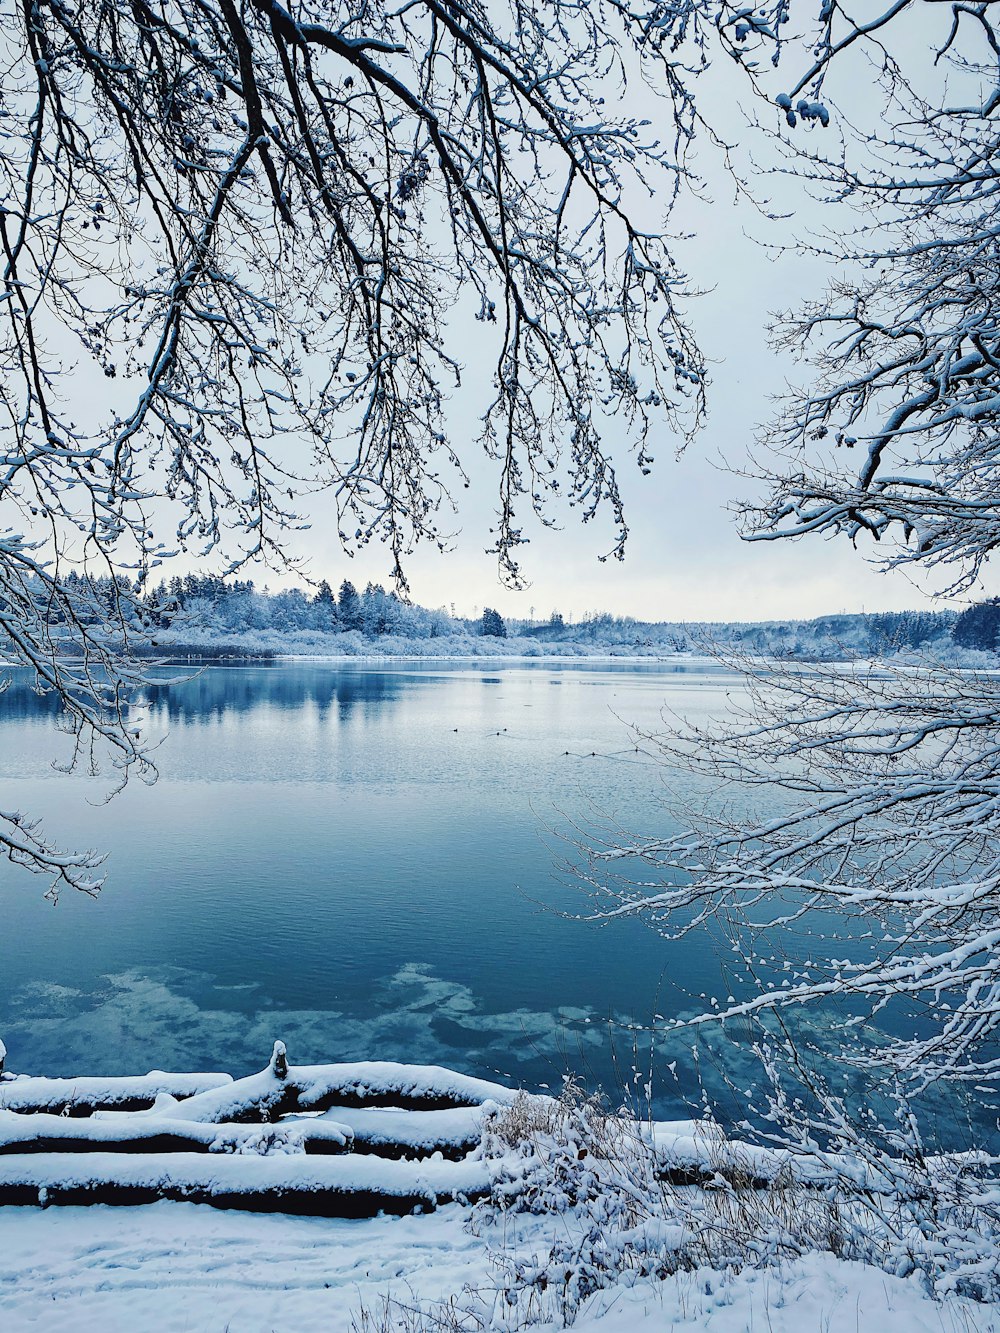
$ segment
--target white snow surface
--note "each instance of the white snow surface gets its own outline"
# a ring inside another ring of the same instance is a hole
[[[153,1099],[163,1095],[189,1097],[233,1085],[232,1076],[226,1073],[208,1073],[192,1074],[152,1071],[147,1075],[132,1077],[45,1078],[25,1075],[5,1074],[0,1082],[0,1109],[19,1111],[45,1106],[60,1111],[65,1107],[87,1103],[101,1103],[109,1106],[134,1100]]]
[[[39,1152],[24,1156],[0,1157],[0,1186],[25,1185],[40,1190],[114,1186],[190,1192],[199,1188],[212,1195],[240,1195],[265,1191],[294,1190],[308,1192],[332,1191],[350,1196],[372,1191],[389,1197],[474,1195],[489,1190],[490,1172],[481,1161],[395,1160],[351,1154],[333,1157],[230,1155],[198,1153],[142,1154],[103,1153],[98,1151],[81,1154]]]
[[[0,1327],[7,1333],[58,1329],[73,1333],[192,1333],[350,1333],[352,1318],[363,1302],[375,1312],[386,1294],[408,1303],[433,1301],[490,1279],[485,1245],[465,1230],[468,1211],[453,1204],[427,1216],[347,1221],[221,1212],[191,1204],[163,1202],[142,1208],[0,1208]],[[943,1333],[998,1333],[998,1310],[959,1299],[935,1303],[917,1282],[826,1255],[811,1255],[777,1268],[722,1274],[706,1270],[597,1293],[574,1326],[581,1333],[633,1333],[637,1328],[674,1333]]]
[[[541,1291],[545,1319],[556,1317],[551,1297],[579,1242],[584,1266],[615,1247],[590,1246],[590,1227],[617,1227],[618,1241],[632,1256],[644,1224],[616,1223],[619,1179],[611,1155],[609,1210],[574,1217],[563,1207],[483,1213],[447,1202],[432,1213],[350,1220],[226,1210],[169,1200],[142,1206],[0,1207],[0,1333],[42,1329],[79,1333],[192,1330],[198,1333],[375,1333],[384,1327],[439,1331],[432,1306],[451,1297],[494,1315],[490,1328],[515,1333],[526,1305]],[[285,1192],[359,1194],[412,1203],[488,1193],[492,1179],[537,1176],[557,1204],[567,1163],[584,1187],[592,1169],[578,1149],[576,1120],[543,1133],[542,1148],[529,1158],[508,1151],[502,1134],[492,1143],[502,1154],[444,1160],[438,1152],[412,1160],[353,1154],[304,1156],[302,1136],[430,1149],[436,1142],[464,1147],[480,1133],[486,1111],[515,1099],[511,1090],[435,1067],[378,1062],[285,1068],[280,1042],[268,1068],[248,1078],[151,1074],[135,1080],[39,1080],[6,1076],[1,1100],[29,1106],[156,1099],[147,1111],[103,1110],[88,1119],[0,1108],[0,1182],[31,1188],[52,1205],[52,1190],[110,1184],[232,1200],[248,1190],[281,1204]],[[953,1296],[936,1301],[927,1276],[903,1278],[822,1252],[756,1269],[699,1269],[662,1280],[641,1276],[639,1262],[604,1268],[609,1287],[585,1299],[573,1326],[586,1333],[866,1333],[1000,1333],[1000,1308]],[[663,1159],[682,1166],[718,1163],[725,1152],[766,1178],[787,1164],[779,1153],[707,1137],[703,1123],[673,1122],[652,1126],[651,1137]],[[215,1151],[107,1152],[121,1139],[141,1140],[157,1131]],[[281,1107],[288,1091],[297,1110],[273,1125],[220,1123],[254,1105]],[[549,1287],[498,1289],[498,1252],[509,1266],[548,1273]],[[696,1209],[650,1226],[697,1236],[716,1214]],[[379,1319],[387,1299],[419,1312],[403,1325]],[[419,1104],[443,1098],[457,1104],[440,1110],[400,1109],[393,1100]],[[966,1255],[969,1271],[992,1261],[987,1242]],[[91,1151],[49,1151],[59,1139]],[[626,1173],[625,1184],[642,1192],[644,1178]],[[346,1095],[358,1105],[330,1105],[331,1097]],[[19,1150],[34,1134],[42,1151]],[[364,1306],[374,1322],[355,1324]]]

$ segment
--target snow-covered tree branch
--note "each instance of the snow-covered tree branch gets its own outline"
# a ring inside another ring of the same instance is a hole
[[[859,997],[868,1015],[899,1004],[921,1014],[908,1038],[885,1039],[885,1049],[859,1057],[868,1064],[886,1062],[917,1088],[941,1076],[977,1081],[1000,1077],[996,1038],[1000,1024],[1000,698],[992,675],[937,669],[755,666],[745,661],[746,701],[733,703],[728,723],[709,732],[692,728],[651,740],[666,764],[696,774],[714,812],[669,838],[593,845],[590,878],[600,917],[647,914],[668,934],[684,934],[712,917],[721,918],[751,958],[761,951],[754,939],[770,930],[812,927],[808,959],[728,1014],[760,1013],[835,997]],[[648,870],[636,875],[636,860]]]
[[[461,372],[451,312],[479,320],[493,373],[482,404],[482,441],[499,489],[494,544],[503,576],[517,583],[522,506],[548,520],[548,501],[562,494],[588,519],[607,509],[614,528],[610,554],[622,555],[627,531],[612,454],[631,444],[644,471],[653,424],[683,437],[700,415],[705,372],[676,306],[682,279],[662,234],[636,223],[626,204],[655,190],[664,213],[680,185],[694,108],[670,50],[616,4],[404,5],[218,0],[195,4],[8,0],[0,6],[3,60],[0,240],[5,287],[0,317],[0,399],[5,441],[0,468],[0,654],[59,692],[83,747],[97,735],[110,745],[121,775],[140,760],[141,747],[123,713],[133,672],[127,644],[144,630],[138,598],[151,571],[177,551],[232,571],[249,559],[283,563],[301,495],[325,490],[338,514],[334,530],[345,550],[386,542],[397,584],[405,587],[404,559],[418,540],[446,545],[450,490],[465,485],[469,453],[452,445],[445,403]],[[660,125],[605,103],[645,74],[663,96]],[[95,622],[89,613],[88,578],[115,576],[116,604]],[[20,861],[30,859],[20,836],[2,846]]]
[[[989,5],[896,6],[887,14],[909,10],[924,26],[922,49],[912,50],[915,33],[901,29],[895,49],[910,49],[908,58],[893,59],[890,33],[878,60],[868,64],[877,86],[856,125],[837,114],[846,136],[835,152],[807,149],[793,127],[783,144],[792,172],[854,222],[850,234],[801,236],[800,245],[846,265],[826,294],[781,317],[774,340],[783,360],[802,360],[808,369],[804,383],[790,392],[776,421],[763,432],[752,474],[767,481],[768,495],[743,509],[746,536],[756,541],[813,533],[845,534],[858,543],[886,541],[885,563],[943,567],[946,591],[970,588],[998,541],[996,417],[1000,396],[1000,349],[996,315],[998,280],[995,203],[998,184],[996,114],[1000,89],[996,20]],[[812,73],[813,90],[834,88],[844,41],[827,49]],[[856,64],[844,67],[841,85],[849,113],[855,110],[848,79]],[[788,120],[794,128],[797,115],[788,96]]]
[[[974,587],[998,543],[1000,360],[996,111],[1000,101],[1000,50],[992,5],[892,5],[875,21],[852,23],[836,3],[823,8],[833,26],[815,47],[815,63],[779,102],[787,124],[776,140],[787,157],[776,170],[818,191],[853,229],[801,235],[798,245],[839,265],[829,292],[782,317],[774,344],[783,362],[804,361],[803,384],[790,390],[777,419],[761,431],[757,456],[744,472],[765,494],[741,506],[745,537],[753,541],[846,536],[866,552],[883,551],[886,565],[936,569],[938,586],[950,594]],[[738,1012],[759,1014],[830,997],[850,997],[851,1014],[909,1013],[909,1036],[883,1036],[877,1054],[860,1056],[848,1022],[843,1049],[920,1089],[939,1077],[990,1085],[999,1080],[1000,964],[1000,824],[1000,703],[995,676],[930,668],[808,670],[736,660],[749,689],[747,708],[708,733],[678,726],[656,741],[666,762],[703,776],[715,795],[714,815],[691,816],[686,830],[662,841],[608,840],[593,847],[589,879],[602,915],[644,913],[671,934],[715,918],[727,923],[750,962],[757,934],[771,926],[805,930],[821,911],[834,933],[783,980],[759,973],[759,993]],[[802,138],[803,121],[840,127],[835,141]],[[868,68],[875,79],[872,93],[858,96],[858,72]],[[638,857],[652,872],[615,874]],[[763,42],[752,15],[743,37]]]
[[[451,442],[445,400],[461,374],[450,312],[478,317],[492,363],[481,437],[499,488],[495,548],[505,578],[517,582],[524,507],[547,519],[553,497],[565,495],[586,519],[607,510],[616,529],[610,553],[621,555],[627,531],[613,459],[630,443],[646,471],[654,428],[683,438],[702,412],[705,369],[677,306],[683,280],[661,229],[637,222],[631,203],[650,190],[664,212],[684,182],[686,145],[710,116],[695,110],[694,74],[718,52],[733,57],[735,80],[765,98],[794,135],[829,124],[828,94],[857,57],[875,60],[898,124],[868,136],[864,168],[805,153],[810,175],[896,216],[892,242],[873,252],[879,281],[805,314],[792,338],[835,327],[824,364],[846,372],[792,405],[781,430],[796,466],[774,468],[774,498],[750,516],[754,535],[900,527],[920,557],[976,563],[990,541],[991,387],[990,204],[996,46],[989,6],[942,7],[937,59],[952,64],[961,97],[949,111],[925,99],[889,52],[925,8],[899,2],[857,22],[834,2],[735,6],[724,0],[578,2],[344,7],[335,1],[211,0],[196,4],[2,0],[3,34],[0,394],[6,436],[0,479],[0,653],[60,694],[81,759],[109,746],[116,781],[149,765],[126,704],[138,672],[128,645],[149,630],[141,596],[153,571],[177,551],[235,570],[250,558],[284,562],[301,495],[325,489],[336,506],[338,541],[349,549],[384,540],[399,584],[415,541],[445,543],[449,489],[463,486],[469,453]],[[860,480],[801,458],[820,433],[853,445],[878,408]],[[94,618],[96,578],[114,577],[114,602]],[[657,96],[655,124],[634,110],[633,87]],[[20,840],[3,849],[30,861]]]

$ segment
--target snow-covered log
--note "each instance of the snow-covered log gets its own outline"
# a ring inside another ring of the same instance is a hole
[[[282,1118],[279,1125],[204,1123],[173,1118],[160,1111],[147,1116],[122,1111],[84,1119],[59,1115],[0,1112],[0,1155],[45,1152],[258,1152],[263,1144],[271,1151],[327,1154],[350,1151],[392,1158],[414,1158],[437,1153],[456,1160],[473,1151],[480,1142],[483,1109],[473,1108],[423,1112],[392,1109],[364,1110],[341,1108],[319,1115],[292,1115]]]
[[[272,1065],[260,1073],[220,1086],[188,1099],[171,1113],[181,1118],[219,1123],[274,1119],[298,1111],[324,1112],[333,1107],[388,1107],[424,1111],[476,1106],[489,1102],[507,1104],[515,1098],[510,1089],[436,1066],[414,1066],[388,1062],[361,1062],[331,1065],[288,1066],[285,1077],[277,1076]]]
[[[73,1116],[88,1116],[99,1110],[137,1111],[152,1107],[157,1098],[165,1094],[178,1099],[189,1098],[232,1083],[232,1076],[223,1073],[179,1074],[153,1071],[144,1076],[99,1078],[48,1078],[21,1076],[0,1083],[0,1109],[28,1113],[49,1113]]]
[[[283,1124],[301,1124],[314,1128],[327,1123],[327,1118],[351,1131],[353,1152],[372,1153],[387,1157],[416,1157],[436,1152],[445,1157],[459,1158],[475,1150],[481,1139],[483,1119],[489,1108],[489,1102],[483,1106],[424,1111],[387,1108],[373,1109],[335,1106],[321,1116],[287,1117]],[[306,1152],[313,1151],[307,1140]]]
[[[305,1119],[293,1124],[262,1127],[259,1123],[222,1125],[173,1119],[161,1112],[149,1116],[127,1112],[108,1113],[104,1117],[70,1118],[59,1115],[0,1112],[0,1155],[69,1152],[142,1152],[146,1153],[199,1152],[245,1153],[249,1152],[330,1153],[350,1151],[354,1143],[351,1128],[326,1117]]]
[[[169,1154],[94,1153],[79,1157],[48,1153],[0,1158],[0,1204],[23,1205],[139,1204],[165,1199],[208,1203],[217,1207],[341,1217],[372,1216],[379,1212],[403,1214],[451,1201],[481,1197],[490,1191],[489,1169],[481,1161],[389,1161],[366,1155],[311,1159],[304,1156]]]
[[[307,1066],[289,1065],[283,1044],[277,1043],[267,1068],[247,1078],[155,1073],[132,1079],[51,1079],[6,1075],[0,1087],[0,1205],[138,1204],[165,1199],[207,1203],[217,1207],[343,1217],[430,1210],[439,1202],[482,1199],[499,1187],[509,1200],[532,1190],[548,1153],[523,1126],[558,1119],[558,1103],[438,1067],[376,1062]],[[988,1186],[997,1162],[980,1154],[925,1162],[922,1175],[908,1161],[739,1143],[705,1121],[646,1124],[612,1117],[617,1143],[648,1165],[650,1181],[740,1193],[765,1191],[778,1183],[918,1201],[934,1177],[982,1176]],[[526,1101],[525,1116],[518,1115],[517,1100]]]
[[[810,1187],[819,1190],[848,1187],[856,1192],[899,1199],[919,1197],[928,1179],[996,1172],[998,1158],[978,1150],[926,1156],[921,1163],[924,1174],[914,1171],[912,1162],[901,1156],[868,1156],[835,1150],[804,1152],[792,1146],[770,1146],[727,1138],[717,1126],[700,1122],[656,1122],[642,1130],[654,1149],[657,1177],[675,1186],[694,1184],[712,1185],[719,1180],[746,1190],[766,1190],[780,1184]]]
[[[268,1066],[258,1074],[235,1080],[226,1074],[191,1075],[154,1073],[138,1078],[51,1079],[6,1075],[0,1089],[0,1204],[139,1203],[171,1198],[207,1202],[216,1206],[349,1217],[432,1208],[437,1201],[480,1197],[490,1189],[490,1174],[480,1150],[484,1116],[515,1099],[512,1090],[439,1067],[377,1062],[308,1066],[289,1065],[284,1044],[277,1041]]]

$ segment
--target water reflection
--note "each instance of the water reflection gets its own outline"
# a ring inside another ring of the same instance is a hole
[[[715,1099],[755,1086],[759,1073],[744,1030],[710,1036],[700,1065],[691,1055],[692,1036],[666,1032],[667,1020],[752,985],[709,928],[670,944],[637,920],[600,930],[562,916],[587,909],[576,886],[552,878],[555,857],[572,855],[572,839],[595,816],[655,838],[671,830],[659,769],[630,746],[623,718],[649,733],[660,727],[663,704],[697,722],[712,718],[740,684],[714,667],[563,665],[548,662],[514,668],[488,663],[216,667],[148,687],[144,701],[153,731],[168,731],[157,788],[130,788],[108,806],[99,803],[106,790],[51,773],[55,698],[36,695],[23,671],[0,698],[0,799],[41,816],[64,845],[98,846],[109,851],[109,886],[99,901],[66,898],[55,912],[42,901],[43,884],[21,880],[1,861],[0,1028],[13,1067],[36,1072],[131,1072],[154,1066],[248,1069],[261,1065],[275,1036],[288,1039],[297,1061],[380,1057],[445,1063],[482,1075],[501,1073],[529,1086],[556,1085],[567,1070],[614,1090],[638,1068],[653,1069],[658,1114],[683,1113],[705,1084]],[[772,942],[756,968],[779,985],[798,948],[851,951],[831,923],[814,918],[814,936]],[[819,1046],[833,1027],[829,1011],[790,1015]],[[544,839],[547,827],[567,834],[565,841]]]
[[[345,721],[355,708],[381,713],[387,705],[397,702],[411,682],[400,673],[298,666],[292,669],[261,667],[234,669],[208,668],[182,679],[147,686],[137,702],[147,708],[151,719],[158,723],[192,722],[210,719],[221,720],[230,715],[241,715],[268,708],[294,713],[310,704],[323,719],[332,711]]]
[[[0,675],[6,682],[6,687],[0,694],[0,721],[21,722],[28,720],[55,719],[61,711],[58,694],[51,691],[42,693],[38,691],[30,674],[22,670],[13,670]]]

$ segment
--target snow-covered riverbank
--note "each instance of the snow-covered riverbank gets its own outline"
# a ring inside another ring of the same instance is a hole
[[[380,1316],[387,1296],[413,1308],[490,1281],[491,1267],[485,1243],[466,1230],[467,1211],[452,1205],[430,1216],[349,1221],[224,1213],[190,1204],[160,1203],[144,1208],[0,1209],[0,1324],[6,1333],[131,1333],[144,1329],[167,1333],[346,1333],[361,1325],[361,1308]],[[574,1327],[581,1333],[630,1333],[637,1328],[677,1333],[989,1333],[1000,1327],[998,1310],[956,1297],[941,1303],[930,1298],[917,1280],[899,1278],[858,1263],[815,1254],[774,1267],[725,1273],[702,1270],[596,1293]]]
[[[37,1328],[129,1333],[135,1329],[355,1333],[470,1333],[573,1326],[587,1333],[631,1333],[634,1327],[708,1333],[811,1333],[985,1333],[998,1327],[996,1243],[999,1194],[994,1161],[981,1152],[911,1160],[859,1152],[754,1145],[727,1139],[711,1120],[652,1123],[609,1111],[568,1085],[559,1098],[526,1094],[439,1068],[386,1063],[292,1066],[280,1041],[266,1070],[235,1082],[222,1074],[62,1080],[6,1076],[0,1084],[0,1326],[8,1333]]]

